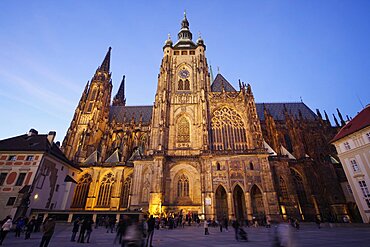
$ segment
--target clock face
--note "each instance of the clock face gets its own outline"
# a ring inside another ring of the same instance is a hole
[[[180,77],[185,79],[189,77],[190,74],[188,70],[184,69],[182,69],[179,73],[179,75]]]

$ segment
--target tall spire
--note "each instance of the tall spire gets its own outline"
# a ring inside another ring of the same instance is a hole
[[[341,113],[338,108],[336,109],[341,123],[341,127],[342,126],[346,125],[346,122],[345,122]]]
[[[113,48],[109,47],[108,51],[100,67],[99,68],[100,71],[103,71],[109,73],[110,71],[110,65],[111,49]]]
[[[189,21],[188,21],[186,16],[186,12],[184,12],[184,17],[181,23],[181,28],[178,34],[178,40],[175,46],[191,48],[195,48],[196,46],[192,40],[192,33],[190,32],[189,25]]]
[[[125,106],[126,102],[125,93],[125,76],[124,74],[118,91],[113,100],[113,106]]]

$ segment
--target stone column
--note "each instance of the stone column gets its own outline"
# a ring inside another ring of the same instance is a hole
[[[251,221],[253,218],[253,213],[252,200],[250,192],[246,192],[245,195],[245,202],[246,206],[247,216],[248,221]]]

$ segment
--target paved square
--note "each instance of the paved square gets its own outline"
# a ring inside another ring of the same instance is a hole
[[[187,246],[195,246],[199,247],[208,246],[228,246],[232,247],[243,246],[273,246],[276,230],[274,227],[268,229],[263,227],[255,228],[245,228],[248,234],[249,242],[237,242],[234,237],[234,232],[232,228],[229,228],[229,232],[219,232],[219,228],[209,227],[210,235],[204,235],[204,228],[194,226],[188,227],[183,228],[179,228],[172,230],[163,229],[154,231],[153,246],[157,247],[174,246],[178,247]],[[317,247],[322,246],[347,246],[366,247],[370,246],[370,225],[341,225],[331,228],[327,225],[320,229],[317,228],[315,224],[307,223],[303,223],[300,230],[298,231],[287,225],[280,225],[277,229],[284,229],[289,231],[285,235],[290,234],[291,238],[291,246],[313,246]],[[82,244],[70,241],[72,225],[64,223],[57,223],[57,228],[49,246],[52,247],[100,246],[105,247],[119,246],[119,244],[113,245],[116,233],[106,233],[106,229],[102,227],[93,230],[90,242]],[[30,240],[24,240],[24,234],[19,238],[15,238],[15,234],[11,232],[4,241],[3,246],[22,247],[38,247],[41,240],[41,233],[33,233]]]

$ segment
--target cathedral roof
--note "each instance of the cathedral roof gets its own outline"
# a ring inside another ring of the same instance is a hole
[[[302,102],[294,102],[290,103],[256,103],[257,113],[260,120],[265,120],[264,113],[264,106],[272,116],[273,117],[275,121],[284,120],[285,120],[284,110],[284,106],[286,108],[288,113],[290,114],[295,118],[299,118],[299,112],[301,112],[303,118],[311,121],[317,119],[317,117],[315,113],[306,105]]]
[[[368,126],[370,126],[370,105],[367,105],[365,108],[350,121],[342,128],[340,130],[336,136],[335,136],[331,142],[334,142],[340,139],[356,132]]]
[[[284,105],[287,110],[287,112],[296,118],[300,117],[299,116],[299,112],[301,112],[303,118],[312,121],[318,118],[317,117],[316,114],[306,105],[302,102],[295,102],[291,103],[256,103],[257,113],[260,120],[263,121],[265,120],[264,115],[264,111],[263,106],[267,109],[274,119],[278,121],[285,120],[284,109]],[[111,106],[110,111],[110,120],[111,122],[114,116],[118,123],[130,122],[133,115],[136,123],[140,122],[140,115],[142,115],[143,124],[151,124],[152,110],[153,106],[149,105],[150,106]],[[127,119],[124,122],[124,117]]]
[[[115,118],[118,123],[130,122],[132,118],[133,116],[137,124],[140,120],[140,116],[142,116],[142,123],[145,124],[149,124],[151,123],[152,111],[153,106],[148,105],[150,106],[111,106],[110,109],[110,113],[109,117],[110,121],[115,117]],[[126,118],[126,120],[123,119]]]
[[[211,91],[214,92],[221,92],[223,87],[226,92],[236,92],[235,88],[219,73],[218,73],[216,77],[211,86]]]

